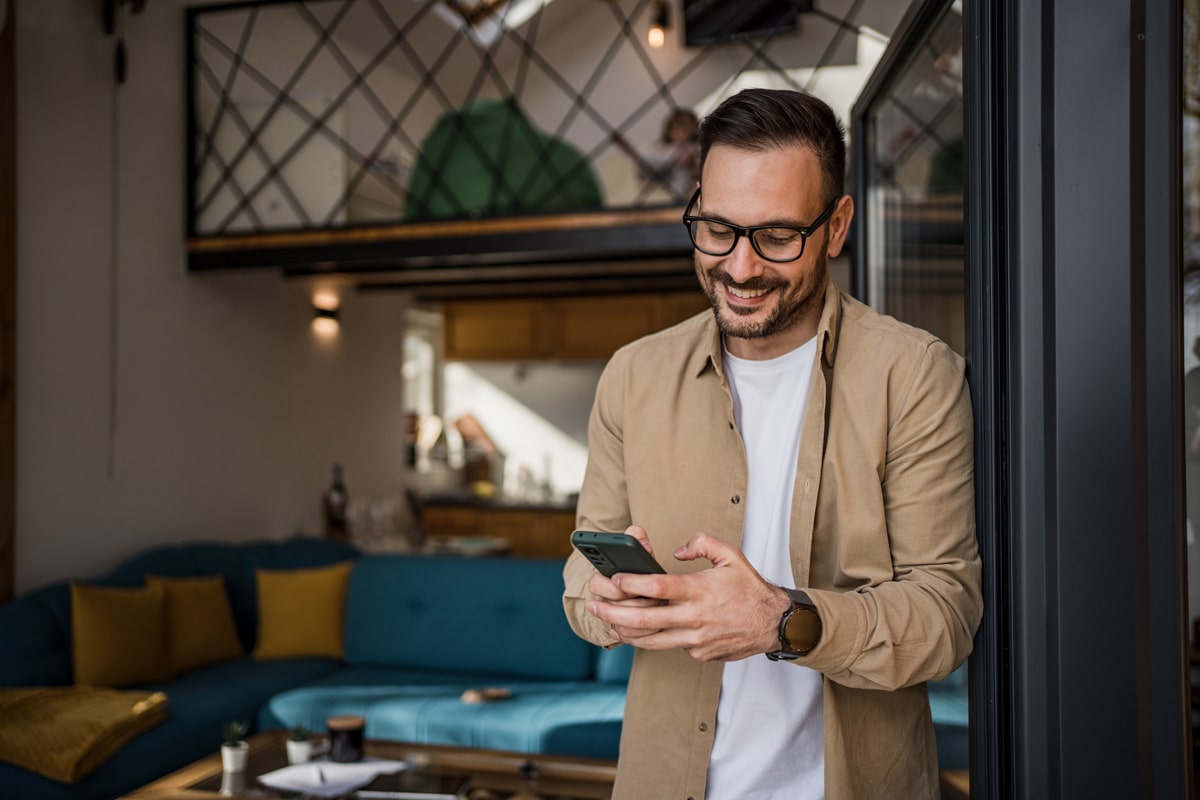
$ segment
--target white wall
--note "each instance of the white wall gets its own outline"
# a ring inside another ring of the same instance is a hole
[[[343,333],[335,343],[321,342],[309,332],[311,285],[284,281],[275,271],[192,275],[185,272],[184,15],[178,6],[157,1],[124,22],[130,62],[128,82],[117,89],[111,70],[114,41],[103,34],[94,0],[17,0],[18,238],[16,588],[20,592],[56,579],[93,575],[150,545],[195,539],[243,540],[319,530],[319,498],[335,459],[344,462],[351,492],[380,494],[402,475],[402,310],[397,296],[343,294]],[[114,103],[117,147],[113,153]]]

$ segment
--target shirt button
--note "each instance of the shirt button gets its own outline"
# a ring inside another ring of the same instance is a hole
[[[731,503],[736,505],[740,503],[741,497],[740,499],[740,495],[733,495],[731,498]]]
[[[708,728],[708,726],[706,722],[701,722],[699,725],[699,730],[702,732],[706,732]]]

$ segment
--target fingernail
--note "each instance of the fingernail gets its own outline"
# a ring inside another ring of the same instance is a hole
[[[675,557],[680,557],[686,553],[686,545],[685,545],[678,548],[674,553]]]
[[[597,611],[597,605],[594,601],[588,604],[587,609],[588,613],[595,616]]]
[[[610,629],[610,637],[615,640],[620,640],[620,636],[615,629]]]

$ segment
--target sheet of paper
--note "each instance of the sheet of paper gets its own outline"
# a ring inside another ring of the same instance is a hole
[[[361,762],[345,763],[318,761],[288,766],[259,776],[258,781],[272,788],[305,793],[316,797],[331,798],[346,794],[368,784],[379,775],[396,773],[407,768],[408,764],[404,761],[377,759],[367,759]]]

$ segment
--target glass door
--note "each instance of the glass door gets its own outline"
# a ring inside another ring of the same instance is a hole
[[[855,264],[852,292],[878,310],[933,333],[966,358],[969,346],[966,294],[964,195],[963,19],[961,2],[937,1],[914,4],[854,108],[852,138],[858,218],[853,252]],[[968,672],[966,664],[945,680],[929,687],[930,704],[936,735],[943,797],[969,797],[969,727]]]

